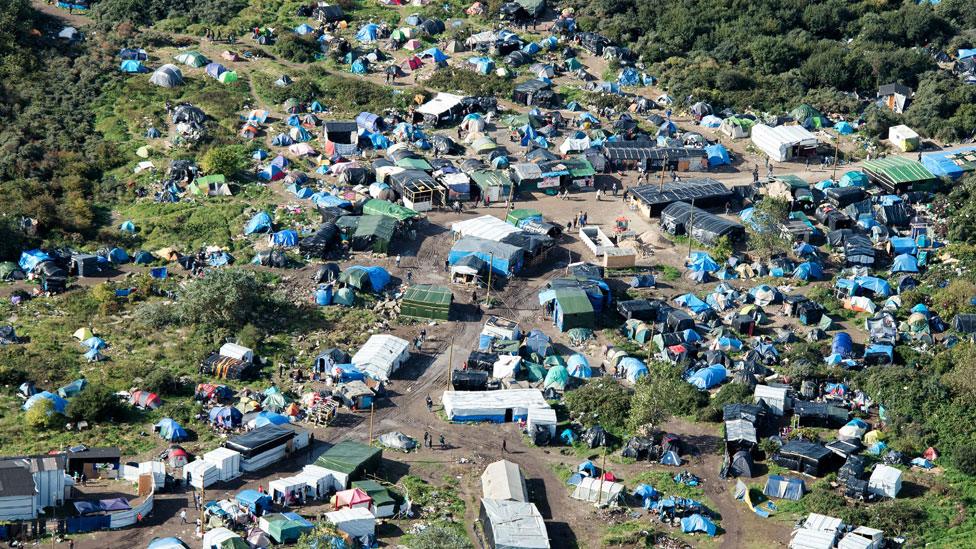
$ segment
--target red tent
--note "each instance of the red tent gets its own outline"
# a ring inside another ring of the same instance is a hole
[[[421,67],[423,63],[421,59],[415,55],[406,59],[402,64],[402,68],[409,70],[415,70]]]
[[[602,476],[604,481],[611,482],[616,482],[617,478],[612,472],[605,472]]]
[[[189,461],[189,455],[185,450],[179,447],[173,447],[168,450],[166,457],[168,464],[171,468],[176,468],[185,466]]]
[[[334,508],[338,510],[345,507],[367,507],[372,503],[372,499],[366,492],[359,488],[355,488],[342,491],[336,493],[334,499]]]
[[[160,397],[155,393],[139,390],[131,392],[130,403],[134,406],[142,408],[155,409],[159,407],[162,403]]]
[[[933,447],[928,447],[923,453],[923,457],[928,460],[933,462],[938,459],[939,455],[938,451]]]

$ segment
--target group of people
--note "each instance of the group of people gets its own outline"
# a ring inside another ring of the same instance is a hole
[[[425,448],[432,449],[433,447],[433,437],[429,432],[425,431],[423,438],[423,444]],[[439,444],[441,449],[443,450],[447,449],[446,440],[444,435],[440,433],[439,438]]]

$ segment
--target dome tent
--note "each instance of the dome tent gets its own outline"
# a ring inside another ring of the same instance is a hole
[[[150,78],[150,82],[155,85],[167,88],[172,88],[183,84],[184,82],[182,73],[179,68],[171,64],[165,64],[154,72]]]

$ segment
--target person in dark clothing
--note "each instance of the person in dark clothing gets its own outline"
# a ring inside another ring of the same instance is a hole
[[[432,399],[429,394],[428,396],[427,394],[426,401],[426,405],[429,412],[432,412],[433,403]]]
[[[442,450],[446,449],[446,441],[445,437],[442,433],[439,437],[439,442]]]
[[[503,439],[502,446],[503,453],[509,453],[508,449],[507,448],[507,440],[505,439]]]

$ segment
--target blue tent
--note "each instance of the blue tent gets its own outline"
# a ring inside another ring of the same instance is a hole
[[[57,413],[64,413],[68,401],[57,395],[47,391],[44,391],[29,397],[22,407],[23,410],[28,410],[32,407],[39,401],[43,399],[50,400],[53,404],[53,411]]]
[[[272,498],[268,495],[252,489],[247,489],[238,493],[235,497],[237,503],[248,510],[252,513],[257,515],[264,514],[259,511],[265,511],[270,510],[272,502]]]
[[[330,207],[347,208],[353,205],[347,200],[337,197],[329,193],[323,192],[319,192],[311,195],[310,199],[317,206],[326,208]]]
[[[661,465],[677,466],[681,466],[681,459],[679,455],[675,451],[671,450],[664,453],[660,460]]]
[[[273,138],[271,142],[272,145],[281,147],[288,146],[294,144],[294,140],[288,135],[284,133],[280,133]]]
[[[120,231],[132,233],[136,232],[136,228],[134,224],[131,220],[125,220],[120,226]]]
[[[362,266],[350,266],[345,272],[350,272],[356,270],[362,270],[366,272],[369,279],[371,289],[375,292],[380,292],[388,285],[391,280],[391,276],[384,268],[377,266],[364,267]]]
[[[967,49],[958,49],[957,54],[957,60],[961,60],[976,56],[976,48],[969,48]]]
[[[778,475],[770,475],[763,490],[764,495],[771,497],[781,498],[796,501],[802,498],[805,491],[805,484],[802,479],[785,477]]]
[[[841,135],[851,135],[854,131],[854,127],[849,123],[845,121],[841,121],[834,125],[834,129]]]
[[[315,290],[314,295],[315,302],[319,306],[327,306],[332,304],[333,296],[332,286],[321,286]]]
[[[252,158],[256,160],[262,160],[266,159],[268,156],[268,152],[262,149],[258,149],[252,154]]]
[[[845,332],[838,332],[833,338],[831,346],[831,353],[839,355],[846,358],[850,356],[853,350],[853,342],[851,336]]]
[[[225,428],[234,428],[240,425],[244,416],[237,408],[230,406],[212,408],[209,413],[209,422]]]
[[[295,141],[298,142],[306,142],[310,141],[313,137],[311,133],[306,129],[302,127],[295,127],[290,130],[289,136]]]
[[[653,502],[658,496],[658,492],[652,487],[646,484],[640,484],[633,490],[633,496],[642,500],[644,509],[651,509]]]
[[[796,267],[793,272],[793,278],[806,281],[811,280],[820,280],[823,276],[823,270],[821,264],[814,262],[804,262]]]
[[[300,117],[296,114],[291,114],[286,120],[286,124],[291,127],[300,127],[302,124]]]
[[[592,378],[592,370],[586,357],[579,353],[577,353],[570,356],[567,362],[567,369],[571,377],[586,379]]]
[[[521,48],[521,52],[531,56],[537,53],[542,49],[540,45],[534,42],[530,42]]]
[[[430,57],[437,63],[445,62],[450,57],[438,48],[434,47],[423,51],[420,55],[421,58]]]
[[[474,65],[477,71],[482,74],[489,74],[493,70],[495,66],[493,61],[489,58],[485,57],[473,57],[468,59],[468,63]]]
[[[535,354],[539,357],[544,358],[548,356],[552,351],[551,338],[539,330],[532,330],[527,335],[525,339],[525,343],[526,350],[529,355]]]
[[[150,127],[145,133],[145,137],[149,139],[155,139],[161,137],[161,133],[158,129],[154,127]]]
[[[706,272],[714,272],[720,270],[720,265],[713,260],[710,255],[704,252],[693,252],[689,258],[690,262],[689,268],[693,271]]]
[[[681,519],[681,524],[682,532],[685,533],[703,532],[710,536],[715,536],[717,532],[717,526],[707,518],[700,514],[694,514]]]
[[[287,416],[265,410],[258,413],[254,419],[254,428],[258,428],[267,425],[284,425],[290,423],[290,420]]]
[[[636,69],[632,67],[625,67],[618,75],[617,82],[623,86],[637,86],[640,82],[639,75]]]
[[[709,306],[702,300],[690,292],[675,299],[675,302],[680,306],[686,307],[696,314],[702,313],[708,310]]]
[[[273,243],[275,246],[288,247],[296,246],[298,242],[298,236],[296,231],[292,230],[282,230],[273,234]]]
[[[314,193],[311,188],[305,187],[299,187],[296,185],[292,184],[289,189],[297,198],[302,199],[308,199],[312,197]]]
[[[360,41],[360,42],[369,43],[376,41],[379,29],[379,25],[372,23],[368,23],[360,28],[356,35],[356,39]]]
[[[89,349],[96,349],[98,350],[106,348],[107,346],[106,342],[102,339],[96,336],[92,336],[84,340],[82,343],[83,346]]]
[[[919,273],[918,261],[914,256],[907,254],[902,254],[894,258],[891,270],[891,273]]]
[[[794,254],[800,257],[816,257],[816,248],[812,245],[808,243],[804,242],[799,242],[793,249]]]
[[[146,68],[141,61],[137,60],[123,60],[120,65],[120,71],[123,72],[132,74],[133,73],[138,73],[147,72]]]
[[[915,255],[918,253],[918,249],[916,241],[909,237],[891,237],[889,243],[891,250],[894,255],[900,255],[904,254]]]
[[[337,364],[333,367],[339,371],[339,379],[341,383],[352,381],[363,381],[367,378],[364,373],[351,364]]]
[[[84,358],[89,362],[95,362],[99,361],[104,360],[104,357],[99,350],[95,348],[91,348],[83,354]]]
[[[355,74],[366,74],[367,70],[367,66],[365,62],[361,59],[357,59],[353,61],[350,67],[350,71]]]
[[[649,288],[654,287],[656,282],[654,276],[651,274],[642,274],[634,277],[630,282],[630,286],[634,288]]]
[[[269,214],[262,211],[254,215],[244,228],[244,234],[248,235],[261,232],[267,232],[271,231],[272,225],[272,220]]]
[[[586,460],[578,465],[577,472],[584,473],[591,477],[596,477],[598,473],[598,468],[592,461]]]
[[[565,428],[560,434],[560,438],[566,445],[571,445],[575,442],[576,438],[575,434],[571,428]]]
[[[126,251],[120,248],[116,247],[111,249],[108,255],[108,258],[110,262],[118,264],[126,263],[130,261],[130,257]]]
[[[893,354],[893,346],[885,344],[870,344],[865,347],[864,356],[863,358],[868,359],[870,358],[875,364],[879,362],[879,357],[885,357],[885,359],[880,362],[888,364],[893,363],[894,359]]]
[[[721,144],[716,144],[705,147],[705,151],[708,158],[708,162],[710,167],[725,165],[731,164],[727,149]]]
[[[714,115],[705,115],[698,124],[702,126],[710,128],[719,128],[722,123],[722,119]]]
[[[378,133],[373,133],[369,135],[370,141],[374,149],[385,149],[390,146],[390,142],[388,138],[382,134]]]
[[[707,390],[724,382],[728,375],[726,368],[720,364],[715,364],[699,370],[690,376],[687,381],[700,390]]]
[[[133,260],[134,264],[144,265],[149,264],[155,261],[156,259],[149,251],[142,250],[137,252]]]
[[[625,357],[620,360],[617,367],[618,371],[622,372],[626,379],[634,384],[636,382],[641,378],[647,375],[649,371],[646,365],[638,359],[633,357]]]
[[[316,100],[311,103],[308,108],[309,112],[315,113],[322,112],[325,110],[321,103]]]
[[[294,31],[296,34],[303,35],[309,34],[315,32],[315,29],[311,26],[307,24],[302,24],[294,28]]]
[[[183,541],[176,537],[166,537],[164,538],[156,538],[151,541],[145,549],[187,549],[188,547]]]
[[[848,187],[853,186],[862,187],[867,187],[869,180],[867,175],[860,171],[848,171],[842,175],[838,183],[838,187]]]
[[[155,425],[156,428],[162,438],[170,442],[179,442],[187,440],[189,437],[187,432],[181,425],[171,418],[164,418]]]
[[[885,297],[892,295],[893,291],[888,281],[877,277],[869,276],[860,276],[853,279],[853,284],[850,291],[851,295],[855,295],[857,287],[861,287],[873,292],[874,296]],[[844,283],[845,279],[838,280],[837,287],[845,287]]]

